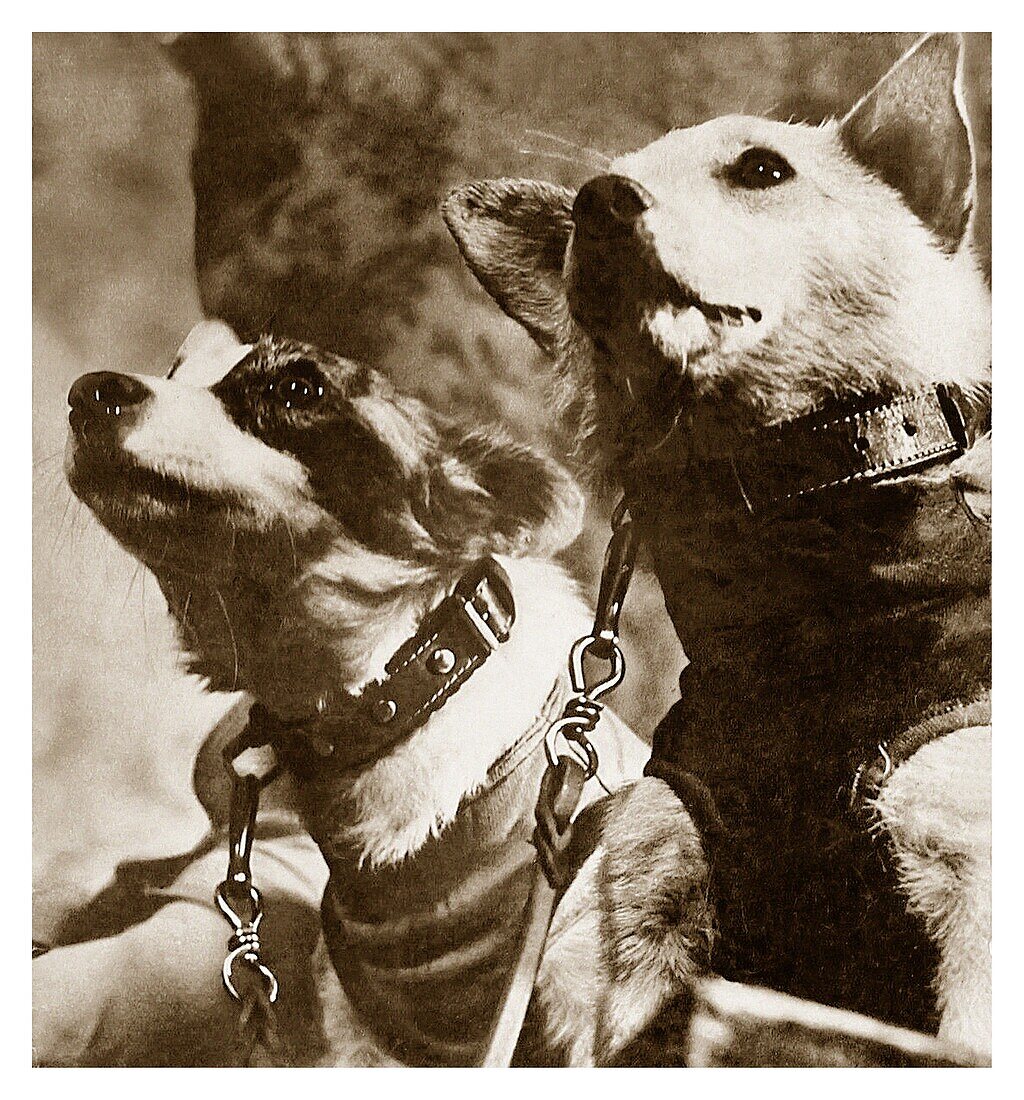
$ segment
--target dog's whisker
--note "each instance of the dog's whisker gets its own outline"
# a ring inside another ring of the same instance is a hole
[[[53,453],[43,457],[33,462],[33,471],[47,465],[62,457],[64,453],[63,448],[61,448]]]
[[[55,506],[59,504],[61,498],[67,496],[67,484],[62,465],[51,465],[33,471],[33,490],[46,493]]]
[[[131,597],[133,588],[142,568],[141,560],[136,566],[130,577],[126,592],[121,607],[121,612],[124,612]]]
[[[193,595],[193,590],[189,588],[179,620],[180,629],[183,639],[190,648],[196,635],[188,621],[188,616]]]
[[[239,670],[239,655],[234,630],[227,609],[226,604],[219,588],[213,585],[213,591],[217,598],[224,616],[227,625],[232,646],[233,658],[233,677],[231,691],[237,690]]]
[[[525,128],[524,133],[530,135],[540,137],[554,142],[565,147],[587,154],[605,164],[611,164],[613,158],[598,150],[567,139],[553,133],[533,128]]]
[[[165,560],[171,544],[171,539],[169,535],[165,540],[163,549],[155,562],[155,567],[161,566]]]
[[[76,500],[70,513],[67,540],[67,546],[72,552],[76,551],[81,542],[82,533],[87,529],[88,520],[86,508],[80,507],[80,503]]]
[[[288,535],[292,555],[293,567],[293,574],[297,576],[299,571],[297,559],[297,553],[295,540],[291,525],[286,517],[282,517],[286,531]]]
[[[156,674],[156,664],[154,660],[148,624],[148,619],[146,601],[146,579],[148,570],[142,569],[140,592],[144,643],[147,663],[151,672]]]
[[[517,150],[520,154],[533,156],[562,161],[580,167],[588,167],[587,162],[577,157],[571,157],[561,153],[553,151],[547,151],[525,148],[520,148]]]
[[[51,562],[59,548],[64,531],[64,526],[70,511],[77,502],[75,497],[69,494],[66,499],[63,509],[54,534],[53,542],[51,548]]]

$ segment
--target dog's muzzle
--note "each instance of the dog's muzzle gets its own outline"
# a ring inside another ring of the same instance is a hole
[[[80,377],[72,386],[68,395],[69,423],[77,443],[86,446],[109,446],[119,441],[125,431],[136,422],[141,409],[151,395],[150,389],[141,381],[130,376],[111,372],[95,372]]]
[[[591,178],[578,192],[572,210],[574,233],[570,249],[566,285],[570,309],[576,321],[599,343],[614,339],[615,334],[637,332],[646,309],[671,300],[676,291],[674,282],[666,276],[654,249],[650,233],[644,224],[643,214],[655,203],[654,197],[641,185],[628,177],[608,174]]]

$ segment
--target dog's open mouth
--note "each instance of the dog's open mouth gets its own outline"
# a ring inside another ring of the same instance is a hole
[[[621,249],[613,255],[582,252],[574,257],[568,288],[570,309],[577,322],[594,338],[611,338],[614,333],[634,329],[637,323],[662,312],[680,316],[693,309],[710,324],[718,327],[739,328],[760,323],[763,318],[762,308],[751,304],[736,304],[707,300],[692,287],[667,270],[651,246]]]
[[[668,278],[669,287],[668,304],[680,310],[695,308],[708,320],[717,323],[741,325],[746,318],[756,323],[761,321],[763,312],[754,306],[739,306],[706,302],[690,288],[677,280]]]

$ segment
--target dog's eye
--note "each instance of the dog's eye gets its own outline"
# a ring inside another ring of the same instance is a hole
[[[727,166],[723,174],[726,180],[735,186],[750,190],[760,190],[776,186],[794,177],[795,172],[791,165],[778,153],[766,148],[755,147],[746,150],[731,164]]]
[[[323,382],[315,365],[304,360],[290,365],[286,372],[280,377],[271,382],[268,388],[271,394],[287,409],[298,409],[310,407],[323,397],[325,390]]]

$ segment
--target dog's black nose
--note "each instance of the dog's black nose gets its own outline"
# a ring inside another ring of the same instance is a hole
[[[598,239],[612,239],[626,236],[632,232],[638,219],[652,204],[653,198],[639,183],[627,177],[615,175],[603,175],[591,179],[579,190],[573,206],[572,217],[577,230],[585,236]]]
[[[73,430],[80,435],[91,429],[102,431],[123,426],[137,408],[144,402],[151,392],[147,386],[136,378],[112,372],[95,372],[80,377],[72,386],[67,397],[70,408],[69,421]]]

